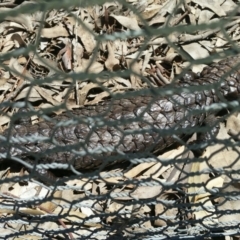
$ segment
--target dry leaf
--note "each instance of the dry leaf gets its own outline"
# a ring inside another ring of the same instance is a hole
[[[45,210],[45,208],[48,212],[46,213],[50,213],[54,212],[54,211],[57,207],[57,202],[61,201],[59,200],[62,196],[62,192],[60,191],[55,191],[53,195],[54,198],[57,198],[53,200],[55,201],[54,202],[50,202],[50,201],[42,203],[40,206],[41,207],[44,212]]]
[[[148,199],[157,197],[162,191],[162,188],[159,183],[159,186],[143,186],[137,187],[134,191],[130,193],[130,196],[134,199]],[[154,181],[153,183],[155,183]]]
[[[119,66],[118,67],[119,62],[118,58],[117,60],[114,54],[114,48],[110,43],[110,42],[107,43],[108,57],[106,61],[105,60],[105,64],[106,68],[110,71],[113,71],[118,70]]]
[[[69,34],[66,29],[62,24],[49,28],[43,28],[41,32],[41,36],[47,38],[51,38],[64,37],[68,37],[69,35]]]
[[[140,30],[140,26],[139,28],[138,23],[136,19],[132,17],[132,18],[127,17],[123,16],[117,16],[113,14],[110,14],[110,16],[114,18],[122,25],[128,29],[133,30]]]

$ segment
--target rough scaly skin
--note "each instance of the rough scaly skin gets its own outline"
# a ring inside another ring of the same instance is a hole
[[[0,148],[0,153],[4,153],[8,152],[11,156],[16,156],[32,164],[35,162],[42,163],[70,163],[77,169],[87,169],[96,167],[100,164],[108,164],[107,157],[112,156],[118,156],[118,159],[126,159],[124,153],[144,153],[146,157],[148,153],[156,151],[161,151],[175,142],[172,134],[167,136],[163,134],[160,130],[173,128],[184,129],[202,125],[206,116],[204,112],[199,115],[192,115],[190,111],[207,106],[215,102],[219,102],[219,94],[225,97],[234,99],[237,98],[240,91],[240,70],[232,71],[231,75],[224,78],[218,90],[208,90],[189,93],[183,93],[175,94],[169,97],[149,96],[133,96],[132,98],[108,101],[100,103],[95,106],[90,106],[54,117],[51,122],[44,121],[33,125],[26,123],[13,126],[10,136],[21,137],[34,135],[41,136],[50,137],[50,140],[46,142],[30,142],[23,144],[12,144],[10,147],[3,144]],[[200,78],[190,82],[179,82],[175,87],[184,87],[210,84],[219,82],[222,76],[231,70],[238,63],[240,63],[240,55],[227,58],[204,69]],[[61,122],[73,119],[79,119],[79,123],[65,126],[57,126]],[[93,155],[88,153],[98,148],[104,148],[109,149],[103,153],[97,153]],[[73,150],[78,151],[87,151],[84,156],[76,155]],[[9,132],[7,130],[2,134],[7,137]],[[177,134],[180,138],[185,134]],[[88,120],[88,124],[83,122]],[[105,120],[109,124],[104,124]],[[131,131],[137,131],[135,134]],[[91,122],[88,117],[92,118]],[[58,147],[55,146],[57,141]]]

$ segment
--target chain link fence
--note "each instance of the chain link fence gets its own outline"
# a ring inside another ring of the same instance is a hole
[[[1,60],[0,65],[1,76],[0,81],[1,134],[0,157],[1,178],[0,185],[1,239],[124,239],[237,238],[239,233],[240,210],[239,205],[239,108],[238,95],[240,87],[239,56],[239,6],[237,1],[153,1],[71,1],[0,1]]]

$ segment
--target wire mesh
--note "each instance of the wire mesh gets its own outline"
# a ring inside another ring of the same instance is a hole
[[[1,216],[0,225],[0,239],[161,239],[237,237],[239,233],[239,135],[238,94],[240,90],[239,73],[240,58],[238,54],[239,10],[237,3],[229,2],[212,5],[203,1],[117,1],[60,1],[12,2],[2,1],[0,5],[1,59],[0,64],[1,74],[1,125],[3,130],[0,139],[1,178],[0,205]],[[201,77],[187,69],[197,69],[225,58],[222,64],[211,65],[209,74],[203,71]]]

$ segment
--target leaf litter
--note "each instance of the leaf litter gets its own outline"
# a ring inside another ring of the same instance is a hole
[[[225,17],[238,6],[233,1],[186,1],[188,4],[179,4],[175,1],[167,0],[163,1],[157,0],[142,1],[128,0],[130,8],[126,8],[119,2],[107,2],[102,5],[82,7],[71,7],[68,11],[61,9],[49,9],[46,13],[41,11],[15,16],[9,15],[0,24],[0,40],[1,54],[7,54],[0,66],[0,101],[19,102],[27,100],[36,110],[52,107],[58,107],[56,114],[63,112],[62,106],[63,102],[70,109],[79,108],[85,105],[97,104],[113,94],[145,88],[162,86],[171,81],[187,67],[198,73],[206,64],[195,64],[189,59],[196,60],[210,56],[215,52],[220,53],[230,47],[229,39],[239,42],[239,19],[230,19],[224,33],[218,28],[205,28],[190,32],[181,31],[182,26],[214,23]],[[48,216],[52,214],[56,216],[66,213],[67,217],[52,221],[42,222],[37,228],[52,230],[74,226],[75,222],[83,224],[84,228],[69,233],[68,237],[88,236],[94,229],[102,229],[105,224],[119,227],[114,233],[120,231],[122,235],[129,236],[131,221],[145,217],[155,217],[155,221],[143,220],[140,227],[131,227],[131,233],[139,233],[148,228],[154,228],[179,222],[179,213],[183,213],[181,218],[188,221],[204,219],[203,223],[210,224],[213,218],[215,222],[239,221],[239,214],[222,214],[218,219],[215,204],[219,203],[218,210],[238,210],[239,200],[229,197],[230,201],[225,201],[226,194],[239,190],[237,174],[228,174],[228,170],[239,170],[238,161],[238,146],[225,148],[225,145],[217,144],[207,147],[202,158],[206,157],[209,161],[194,161],[193,154],[183,146],[168,151],[157,157],[159,161],[139,163],[125,169],[120,166],[100,172],[98,178],[76,178],[66,182],[68,188],[53,190],[34,181],[21,182],[7,181],[1,185],[1,202],[13,207],[0,208],[2,218],[18,213],[24,216]],[[134,31],[138,32],[145,28],[146,24],[156,29],[161,28],[179,26],[179,32],[170,31],[168,35],[133,36],[128,38],[100,41],[102,34],[112,35]],[[239,116],[231,116],[221,128],[217,138],[228,140],[234,144],[239,132]],[[8,128],[12,114],[18,110],[10,105],[4,109],[0,121],[2,130]],[[28,176],[27,171],[14,172],[9,167],[0,173],[3,180],[18,176]],[[15,210],[14,204],[32,199],[43,199],[48,197],[50,199],[38,204],[32,204]],[[20,4],[6,4],[0,7],[0,12],[4,13],[12,9],[19,9],[30,2],[24,1]],[[114,73],[122,70],[131,70],[129,77],[117,76],[105,76],[101,73]],[[21,231],[22,223],[11,223],[4,231],[8,234],[15,229]],[[211,199],[212,193],[217,188],[225,195],[213,200]],[[184,209],[176,207],[179,202],[184,204],[193,203],[192,207]],[[139,204],[140,200],[154,200],[158,204]],[[182,190],[185,196],[174,188],[174,184],[183,184]],[[25,238],[42,239],[37,235],[24,235]],[[227,174],[215,174],[216,170],[224,169]],[[97,239],[105,239],[103,234],[110,234],[104,230]],[[93,82],[90,74],[100,75]],[[28,224],[28,231],[37,226]],[[80,73],[80,78],[74,78],[74,73]],[[34,122],[42,120],[36,115]],[[32,85],[37,79],[39,84]],[[183,188],[188,183],[191,187]],[[165,188],[172,183],[172,188]],[[99,200],[104,195],[109,197]],[[197,174],[188,176],[189,172]],[[30,48],[24,52],[20,50]],[[105,217],[98,217],[104,213]],[[147,82],[141,76],[147,78]],[[185,162],[187,156],[189,161]]]

